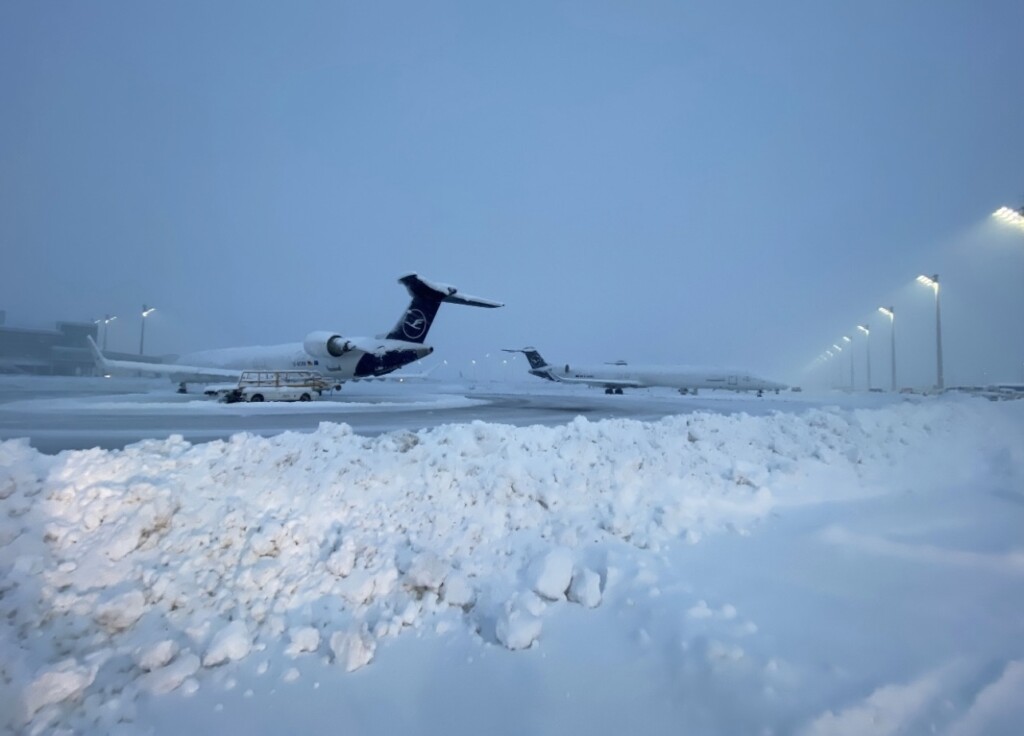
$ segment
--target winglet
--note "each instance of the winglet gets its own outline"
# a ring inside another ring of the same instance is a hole
[[[93,339],[91,335],[87,335],[86,337],[96,366],[105,372],[107,368],[107,361]]]

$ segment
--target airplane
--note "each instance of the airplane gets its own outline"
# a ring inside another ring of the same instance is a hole
[[[528,347],[520,349],[504,349],[505,352],[524,353],[530,364],[529,374],[553,381],[603,387],[606,394],[622,394],[625,388],[667,387],[676,389],[682,394],[697,394],[699,389],[719,389],[735,391],[755,391],[759,397],[766,391],[772,391],[776,393],[787,388],[784,384],[755,377],[747,371],[670,365],[632,366],[623,361],[594,366],[553,366],[547,363],[536,348]]]
[[[413,272],[397,279],[410,293],[411,301],[391,331],[376,337],[346,337],[331,331],[311,331],[302,342],[268,346],[253,346],[208,350],[181,357],[175,363],[158,363],[107,359],[88,335],[88,341],[96,364],[102,373],[143,373],[165,375],[179,383],[179,393],[186,393],[188,383],[206,383],[239,378],[243,370],[306,370],[317,371],[336,383],[339,388],[343,382],[389,378],[401,380],[410,376],[386,376],[391,372],[431,354],[434,347],[424,345],[424,341],[441,304],[447,303],[488,308],[502,307],[502,303],[461,293],[453,286],[429,281]]]

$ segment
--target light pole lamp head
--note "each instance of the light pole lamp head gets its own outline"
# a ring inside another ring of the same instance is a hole
[[[1024,205],[1019,208],[1015,209],[1008,207],[1001,207],[994,212],[992,216],[1004,224],[1023,230],[1024,230]]]
[[[939,278],[938,273],[930,277],[925,275],[919,275],[916,280],[923,285],[929,287],[933,288],[936,293],[939,291]]]
[[[857,325],[857,329],[861,332],[867,336],[870,334],[870,330],[867,326],[863,325]]]
[[[147,317],[155,311],[157,311],[152,307],[148,307],[144,303],[143,307],[142,316],[143,318]]]
[[[843,337],[842,335],[842,340],[847,343],[851,343],[852,341],[850,337],[844,335]]]
[[[891,321],[894,320],[894,307],[879,307],[878,311],[890,318]]]
[[[838,352],[842,352],[842,347],[841,347],[837,344],[833,344],[832,347]]]

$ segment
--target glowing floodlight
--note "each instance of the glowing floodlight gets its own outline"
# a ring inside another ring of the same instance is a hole
[[[1024,230],[1024,206],[1016,210],[1008,207],[1001,207],[991,215],[1002,223],[1019,229]]]
[[[878,311],[891,319],[889,320],[894,320],[894,312],[892,309],[884,307],[878,307]]]

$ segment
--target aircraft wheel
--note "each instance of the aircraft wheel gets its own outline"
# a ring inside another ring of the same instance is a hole
[[[613,392],[611,388],[606,388],[605,390],[605,394],[608,395],[612,394]]]
[[[311,396],[307,393],[304,393],[300,396],[299,401],[302,402],[307,402],[311,400]]]
[[[616,388],[618,389],[615,389],[614,393],[618,395],[622,395],[623,394],[623,390],[620,388]]]
[[[250,402],[263,402],[264,398],[262,394],[255,394],[250,398]]]

